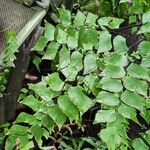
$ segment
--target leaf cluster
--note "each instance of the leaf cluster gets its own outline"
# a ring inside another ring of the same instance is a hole
[[[137,14],[137,15],[142,14],[147,11],[149,10],[150,5],[149,0],[76,0],[76,4],[79,5],[81,10],[84,11],[91,12],[98,15],[102,17],[103,16],[116,16],[124,18],[128,18],[126,17],[129,16]]]

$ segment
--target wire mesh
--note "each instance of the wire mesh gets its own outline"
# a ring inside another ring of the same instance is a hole
[[[6,33],[7,32],[12,31],[16,33],[17,34],[25,25],[31,18],[36,12],[37,11],[33,9],[25,6],[19,3],[14,1],[15,0],[0,0],[0,53],[1,53],[3,46],[4,48],[4,44]]]

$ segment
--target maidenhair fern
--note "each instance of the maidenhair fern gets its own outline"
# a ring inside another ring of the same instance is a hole
[[[15,54],[17,51],[17,44],[16,35],[15,37],[14,33],[9,32],[8,35],[5,45],[5,47],[3,51],[0,55],[0,97],[3,97],[3,91],[4,91],[6,87],[5,86],[7,82],[7,78],[9,73],[10,68],[13,67],[14,67],[14,60],[16,59]]]
[[[138,138],[134,140],[130,140],[127,133],[129,126],[129,120],[131,120],[142,126],[137,117],[137,110],[145,120],[150,123],[149,116],[150,112],[149,95],[150,70],[149,61],[149,52],[150,46],[149,41],[145,41],[141,42],[136,52],[129,54],[125,38],[119,35],[115,37],[112,36],[107,29],[106,26],[112,29],[116,29],[124,21],[121,19],[111,17],[105,18],[101,18],[91,13],[83,13],[79,10],[74,19],[71,19],[71,15],[69,11],[62,8],[59,11],[60,18],[59,23],[56,27],[46,22],[45,33],[41,38],[33,49],[42,55],[42,59],[46,59],[50,60],[56,65],[52,66],[55,67],[54,72],[42,78],[41,82],[34,84],[29,84],[29,89],[22,94],[20,99],[20,103],[25,104],[33,110],[33,115],[21,112],[10,129],[7,134],[8,136],[6,143],[5,149],[10,150],[14,148],[17,139],[19,139],[20,147],[21,150],[26,150],[34,147],[33,138],[34,138],[40,149],[43,149],[42,137],[48,139],[55,128],[61,129],[64,125],[66,121],[74,122],[80,127],[82,127],[82,115],[89,110],[97,103],[100,109],[97,112],[93,124],[102,123],[102,129],[99,134],[100,139],[105,142],[109,150],[126,150],[130,147],[137,149],[139,143],[142,150],[148,150],[148,147],[142,139]],[[144,28],[145,24],[150,23],[150,14],[148,11],[143,17],[143,22],[144,24],[139,31],[141,34],[148,31]],[[149,130],[146,132],[140,133],[146,141],[149,142]],[[136,57],[142,58],[142,62],[137,64]],[[28,126],[23,126],[25,122]]]

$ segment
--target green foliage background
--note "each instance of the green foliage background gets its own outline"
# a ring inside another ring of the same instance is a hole
[[[8,32],[7,35],[5,46],[5,47],[4,51],[0,54],[0,98],[2,98],[5,90],[6,88],[7,82],[7,78],[9,74],[10,69],[13,67],[15,67],[14,64],[14,60],[16,59],[15,54],[17,51],[18,53],[17,48],[17,42],[15,34],[12,32]]]

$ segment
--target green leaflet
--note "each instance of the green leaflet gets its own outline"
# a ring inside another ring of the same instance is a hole
[[[98,36],[99,36],[99,32],[96,31],[96,29],[93,28],[89,28],[87,34],[88,34],[88,38],[87,35],[86,36],[88,39],[87,39],[87,45],[91,45],[92,48],[94,47],[94,48],[98,48],[98,45],[99,45]],[[84,47],[86,47],[85,44]],[[85,49],[86,49],[86,48]]]
[[[23,150],[25,150],[29,149],[34,148],[34,143],[31,141],[30,141],[26,144],[24,143],[25,146],[21,149]]]
[[[77,76],[78,72],[82,70],[83,69],[82,56],[83,58],[82,54],[76,51],[74,51],[71,56],[71,60],[69,59],[68,58],[68,63],[70,60],[70,64],[67,65],[69,66],[67,66],[63,69],[61,71],[64,75],[68,81],[74,81]],[[66,61],[64,59],[64,65]]]
[[[44,131],[40,126],[36,124],[37,125],[31,126],[30,131],[34,137],[38,140],[41,139],[42,135],[43,136]]]
[[[64,123],[67,118],[65,114],[63,113],[62,112],[60,108],[56,105],[54,106],[49,106],[47,110],[47,114],[49,115],[59,128],[63,126]]]
[[[83,60],[83,55],[79,52],[78,51],[74,51],[71,55],[71,64],[78,72],[82,70],[83,68],[83,63],[82,60],[83,62],[82,58]]]
[[[84,81],[85,87],[83,88],[87,88],[86,87],[91,90],[94,95],[96,96],[99,92],[99,88],[95,87],[98,85],[99,79],[96,75],[92,74],[90,74],[84,77]]]
[[[149,33],[150,31],[150,22],[149,22],[145,24],[140,28],[140,31],[139,29],[138,34],[145,33]]]
[[[52,132],[55,126],[55,124],[53,120],[47,115],[43,115],[43,117],[41,119],[41,123],[43,126],[47,128],[50,133]]]
[[[149,150],[148,146],[144,143],[142,139],[138,138],[137,137],[134,141],[133,139],[133,144],[132,144],[135,150]]]
[[[58,28],[57,41],[58,44],[63,44],[67,43],[67,33],[61,29],[59,28]]]
[[[43,50],[45,47],[48,41],[48,38],[47,40],[45,36],[41,36],[36,44],[33,48],[33,50],[37,51],[41,51],[39,52],[43,51]]]
[[[121,54],[117,54],[116,53],[112,54],[109,58],[108,56],[108,59],[105,60],[106,64],[109,64],[119,66],[125,67],[128,63],[127,55]]]
[[[31,133],[34,137],[39,147],[43,146],[42,145],[42,139],[40,138],[45,137],[47,140],[49,138],[49,134],[48,131],[36,124],[37,125],[31,126],[30,131]]]
[[[128,75],[132,76],[133,77],[139,78],[140,79],[144,79],[149,81],[150,79],[150,77],[147,71],[148,70],[143,67],[137,64],[133,63],[127,68],[127,71]]]
[[[59,8],[58,11],[60,16],[61,22],[62,22],[64,26],[69,26],[71,23],[71,14],[69,10],[67,10],[63,7],[64,8]]]
[[[78,40],[79,44],[79,47],[82,48],[83,48],[83,44],[86,43],[86,37],[85,39],[86,35],[86,31],[85,33],[86,29],[86,28],[81,27],[80,29],[79,27],[79,42]]]
[[[143,136],[145,140],[149,143],[150,143],[150,130],[148,130],[144,133],[140,135],[142,135],[142,138]]]
[[[88,50],[92,50],[93,46],[98,47],[98,34],[94,28],[82,27],[79,29],[79,47],[83,48],[84,51]]]
[[[128,48],[126,44],[126,39],[123,37],[119,35],[115,37],[113,41],[114,45],[114,48],[115,52],[120,53],[122,52],[125,53],[127,52]]]
[[[115,150],[117,146],[115,145],[119,145],[121,142],[121,138],[119,134],[115,132],[117,131],[112,127],[107,127],[106,129],[102,129],[100,133],[100,137],[106,144],[109,150]]]
[[[31,84],[29,88],[37,94],[44,100],[47,101],[51,101],[54,95],[53,91],[51,90],[49,89],[51,88],[47,88],[44,84],[43,86],[40,82],[36,84]]]
[[[104,78],[103,77],[97,86],[98,87],[104,89],[102,90],[106,90],[112,92],[121,92],[123,88],[121,81],[117,79],[113,79],[105,77]]]
[[[41,58],[44,59],[53,60],[55,57],[57,53],[59,46],[60,45],[54,42],[51,42],[48,46],[48,47],[43,57]]]
[[[120,19],[112,17],[103,17],[98,20],[98,24],[101,26],[107,26],[112,29],[117,28],[118,28],[120,24],[125,20],[121,19]]]
[[[97,57],[95,55],[91,54],[87,54],[84,59],[84,74],[85,74],[89,73],[97,69]]]
[[[150,50],[149,52],[150,46],[150,42],[148,41],[144,41],[140,43],[138,47],[138,53],[143,56],[147,56],[145,57],[150,56]]]
[[[40,66],[39,66],[42,61],[40,57],[36,56],[35,56],[33,60],[34,65],[35,65],[39,72],[40,72]]]
[[[26,150],[26,148],[30,149],[34,147],[33,143],[31,140],[30,142],[27,135],[20,135],[22,136],[16,135],[10,135],[7,139],[5,147],[5,150],[12,150],[14,148],[16,144],[16,140],[18,140],[19,143],[20,141],[20,147],[22,150]]]
[[[112,122],[114,122],[116,119],[117,115],[115,111],[116,110],[99,110],[96,114],[96,116],[94,122],[97,123]]]
[[[78,72],[74,66],[73,67],[71,63],[69,66],[61,70],[61,71],[64,75],[65,76],[67,81],[74,81],[76,79]]]
[[[60,50],[59,55],[59,67],[58,65],[59,69],[62,69],[66,67],[70,64],[70,51],[66,48],[64,47]]]
[[[79,113],[77,108],[72,102],[68,96],[64,95],[65,96],[60,96],[58,99],[58,105],[61,109],[67,116],[70,120],[75,120],[77,123],[79,118]]]
[[[73,27],[69,27],[67,30],[68,36],[67,40],[67,44],[69,48],[70,49],[74,49],[78,47],[78,42],[79,34],[77,30]]]
[[[144,24],[145,23],[150,22],[150,11],[149,11],[145,13],[144,12],[142,20]]]
[[[85,14],[80,11],[78,11],[76,16],[74,20],[74,25],[77,26],[82,26],[83,25],[86,18],[86,16],[84,15]]]
[[[95,26],[96,25],[96,21],[98,17],[98,16],[91,13],[88,13],[86,20],[86,22],[84,23]]]
[[[33,109],[34,111],[38,111],[41,107],[41,104],[34,96],[30,95],[28,96],[24,99],[22,99],[24,100],[20,102],[22,103]]]
[[[148,109],[144,109],[140,114],[146,121],[148,123],[150,123],[150,110]]]
[[[103,91],[101,92],[100,92],[96,98],[96,101],[106,105],[112,106],[116,106],[120,103],[119,102],[118,96],[112,93],[107,92]]]
[[[146,68],[150,68],[150,56],[142,58],[141,66]]]
[[[29,123],[27,124],[34,125],[36,122],[37,124],[37,119],[32,115],[22,112],[22,114],[21,112],[15,121],[15,123]]]
[[[102,140],[106,142],[108,148],[114,150],[118,148],[119,146],[120,148],[122,144],[128,147],[128,143],[127,141],[128,137],[126,131],[128,126],[127,125],[129,124],[127,124],[125,119],[121,116],[118,115],[116,121],[108,123],[107,122],[107,126],[106,128],[101,130],[100,134],[99,134]]]
[[[78,86],[77,87],[73,87],[69,88],[68,93],[69,96],[71,100],[77,107],[81,113],[82,114],[88,110],[93,104],[92,100],[83,93],[81,88]]]
[[[126,104],[141,111],[142,111],[145,105],[145,99],[141,96],[137,94],[126,90],[121,96],[121,100]]]
[[[42,120],[42,118],[46,115],[41,112],[43,111],[37,111],[34,115],[35,118],[36,116],[36,119],[41,120]]]
[[[112,47],[111,38],[111,34],[106,30],[102,31],[101,30],[99,37],[99,44],[98,53],[105,52],[109,51],[109,49],[110,51]]]
[[[133,77],[130,77],[126,76],[123,81],[123,83],[126,89],[128,89],[130,91],[137,92],[137,93],[142,95],[146,97],[148,96],[147,93],[148,87],[148,83],[145,81],[140,80]]]
[[[55,27],[47,22],[46,22],[44,35],[47,40],[50,41],[54,40]]]
[[[126,74],[124,68],[120,66],[111,65],[107,65],[106,67],[101,74],[101,76],[104,76],[114,78],[123,78],[125,75]]]
[[[56,91],[61,91],[63,89],[64,83],[60,78],[58,73],[53,73],[49,75],[48,76],[48,81],[47,81],[51,90]]]
[[[138,0],[133,1],[133,3],[132,8],[131,6],[129,12],[132,14],[136,14],[143,13],[143,5],[141,5],[142,1],[136,1]]]
[[[14,124],[9,130],[7,134],[10,135],[8,134],[19,135],[27,135],[28,129],[28,127],[25,127],[20,125]]]
[[[133,108],[124,104],[120,104],[122,105],[118,108],[118,112],[124,117],[132,120],[136,122],[137,124],[138,122],[138,121],[136,117],[136,109]]]

